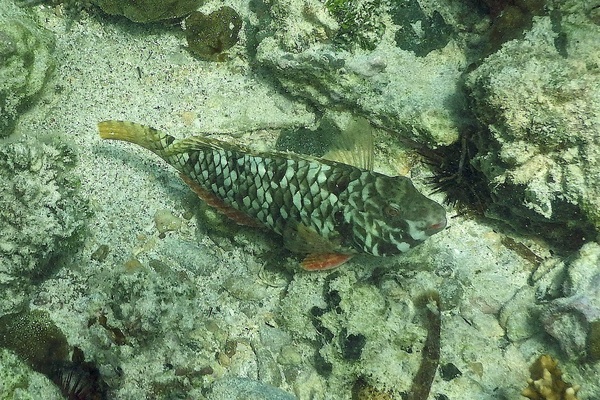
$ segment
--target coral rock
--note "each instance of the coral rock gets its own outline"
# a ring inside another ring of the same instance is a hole
[[[600,273],[597,269],[600,264],[600,245],[592,242],[582,247],[575,257],[567,262],[567,279],[564,283],[563,297],[550,301],[543,309],[541,318],[545,331],[556,339],[565,353],[570,357],[593,362],[600,358]]]
[[[38,27],[33,21],[8,2],[0,2],[0,137],[9,135],[12,131],[18,115],[32,104],[43,88],[49,75],[53,69],[54,63],[52,52],[54,48],[54,38],[50,32]]]
[[[551,239],[561,246],[575,249],[581,245],[583,237],[592,238],[600,231],[600,187],[597,182],[600,171],[597,164],[599,132],[597,116],[600,112],[600,97],[595,89],[599,82],[596,65],[587,62],[593,54],[599,54],[600,31],[591,24],[579,24],[579,20],[586,21],[581,8],[573,7],[562,15],[562,30],[567,36],[568,57],[561,56],[561,47],[557,45],[557,38],[560,33],[550,17],[538,17],[523,39],[508,42],[497,52],[488,57],[480,66],[467,76],[466,85],[470,92],[476,117],[486,126],[478,139],[480,150],[475,162],[488,180],[495,203],[492,210],[496,216],[517,228],[526,229]]]
[[[7,301],[0,308],[0,316],[4,311],[13,310],[23,302],[33,280],[48,276],[53,269],[55,259],[66,251],[73,251],[73,247],[81,236],[88,213],[87,202],[78,194],[79,180],[71,171],[75,161],[75,154],[70,147],[57,141],[44,142],[28,137],[0,146],[0,298]]]

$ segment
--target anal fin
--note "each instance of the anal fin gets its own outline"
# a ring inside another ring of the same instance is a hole
[[[235,222],[240,225],[252,227],[258,227],[263,228],[264,226],[261,222],[255,219],[227,204],[224,201],[214,194],[201,186],[189,177],[181,173],[180,174],[181,178],[198,196],[201,199],[220,213],[226,216]]]
[[[301,263],[301,267],[305,270],[310,271],[318,271],[332,269],[337,267],[341,265],[354,256],[350,254],[328,253],[314,253],[306,256]]]

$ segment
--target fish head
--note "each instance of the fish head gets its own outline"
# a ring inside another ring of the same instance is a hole
[[[407,251],[446,227],[446,214],[444,208],[439,204],[420,193],[414,186],[409,178],[399,176],[393,177],[377,174],[376,179],[364,187],[361,193],[361,210],[355,210],[354,227],[354,244],[360,251],[379,256],[393,255]]]

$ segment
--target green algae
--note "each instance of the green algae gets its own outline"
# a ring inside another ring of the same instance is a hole
[[[193,12],[185,21],[185,33],[189,51],[201,59],[209,61],[225,61],[226,57],[224,53],[236,44],[239,39],[239,32],[242,26],[242,20],[238,13],[231,7],[223,7],[209,14],[204,14],[200,12]]]
[[[182,17],[192,12],[202,5],[203,0],[92,0],[92,2],[98,6],[105,12],[112,15],[122,15],[134,22],[146,23]]]
[[[335,40],[343,46],[350,47],[355,43],[364,49],[373,50],[380,41],[384,31],[385,27],[382,16],[383,14],[383,2],[380,0],[326,0],[325,6],[339,24],[339,29],[335,36]]]
[[[412,51],[419,57],[424,57],[432,51],[446,46],[450,40],[453,30],[452,26],[445,21],[443,17],[437,10],[429,15],[426,14],[417,0],[402,0],[394,3],[391,10],[391,14],[393,22],[400,27],[395,34],[395,40],[398,47],[402,49]],[[414,28],[418,24],[419,28]]]

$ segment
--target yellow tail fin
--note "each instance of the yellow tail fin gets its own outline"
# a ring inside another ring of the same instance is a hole
[[[162,156],[165,150],[175,139],[175,138],[163,132],[157,130],[148,126],[126,121],[109,120],[98,123],[99,134],[102,139],[127,141],[139,145],[152,151]]]

